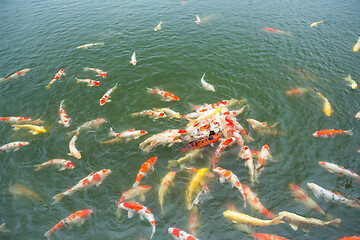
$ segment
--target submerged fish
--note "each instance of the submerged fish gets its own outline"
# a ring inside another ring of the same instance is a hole
[[[354,45],[353,50],[355,52],[357,52],[360,48],[360,37],[359,37],[356,44]]]
[[[175,166],[180,165],[184,163],[193,159],[194,158],[198,157],[202,158],[202,154],[200,150],[199,149],[195,149],[188,152],[185,156],[180,158],[176,160],[169,160],[168,163],[168,168],[174,167]]]
[[[104,43],[102,42],[98,43],[91,43],[82,45],[77,47],[77,49],[86,49],[93,46],[104,46]]]
[[[291,33],[289,32],[284,32],[286,31],[270,28],[262,28],[262,30],[268,32],[273,33],[277,33],[287,35],[291,35]]]
[[[204,73],[201,79],[201,83],[204,88],[209,91],[215,92],[215,88],[210,84],[208,83],[204,80],[205,74],[206,73]]]
[[[21,70],[16,72],[8,77],[2,78],[0,78],[0,82],[4,82],[3,81],[12,79],[16,78],[20,76],[24,76],[29,70],[30,72],[30,69],[23,69]]]
[[[324,97],[321,93],[317,92],[318,97],[324,101],[323,106],[323,110],[326,116],[331,116],[332,112],[331,106],[330,103],[327,98]]]
[[[170,186],[174,186],[173,179],[175,178],[176,172],[174,171],[170,171],[172,172],[167,173],[162,180],[160,184],[160,187],[158,191],[159,201],[161,209],[161,212],[163,216],[163,208],[164,196],[165,194],[168,190]]]
[[[310,25],[311,27],[315,27],[319,24],[324,22],[324,20],[316,22],[315,22]]]
[[[9,188],[9,190],[12,194],[21,196],[25,196],[33,200],[39,201],[40,202],[45,206],[47,206],[43,199],[41,198],[39,194],[32,190],[20,184],[16,183],[13,183]]]
[[[344,79],[347,81],[351,84],[351,88],[354,89],[358,88],[357,87],[357,83],[352,79],[350,74]]]

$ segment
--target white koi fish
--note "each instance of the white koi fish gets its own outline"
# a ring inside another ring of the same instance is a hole
[[[73,169],[74,167],[73,163],[70,161],[63,159],[53,159],[38,165],[34,165],[35,169],[36,167],[35,171],[37,171],[43,168],[44,167],[52,165],[56,165],[59,166],[60,170],[59,168],[60,171],[67,169]]]
[[[95,68],[84,68],[84,71],[94,71],[100,75],[96,75],[104,78],[106,78],[106,72],[103,71],[99,69]]]
[[[48,89],[49,89],[51,85],[63,75],[65,75],[64,70],[63,68],[59,70],[59,71],[52,80],[46,87]]]
[[[131,61],[129,62],[133,65],[136,65],[137,62],[136,57],[135,51],[134,51],[131,57]]]
[[[110,131],[109,135],[117,138],[124,139],[126,140],[124,141],[128,141],[133,139],[137,139],[142,136],[148,133],[144,130],[140,130],[130,129],[126,131],[119,133],[115,133],[111,127],[110,126]]]
[[[19,150],[21,148],[19,147],[25,146],[29,144],[29,142],[21,141],[16,141],[18,142],[14,142],[8,143],[0,147],[0,151],[4,151],[8,152],[12,150],[15,151]]]
[[[278,225],[276,224],[285,223],[281,220],[282,218],[282,216],[278,216],[274,218],[271,220],[264,220],[256,218],[250,216],[236,211],[228,210],[224,212],[223,213],[224,217],[228,218],[235,223],[239,223],[256,226],[261,226]]]
[[[215,92],[215,88],[210,84],[208,83],[204,80],[205,74],[206,73],[204,73],[201,79],[201,83],[204,88],[209,91]]]
[[[322,167],[327,169],[328,171],[332,173],[336,173],[340,175],[344,175],[349,176],[355,178],[357,182],[360,182],[360,176],[357,174],[349,170],[348,170],[341,166],[339,166],[335,164],[323,161],[319,161],[318,164]]]
[[[100,82],[98,81],[93,80],[89,79],[80,79],[76,78],[78,84],[79,83],[86,83],[88,87],[89,85],[89,87],[96,86],[100,86]]]
[[[28,129],[31,134],[36,135],[40,133],[46,133],[47,131],[44,127],[40,126],[38,126],[30,124],[25,124],[21,125],[12,125],[12,126],[14,130],[15,131],[16,131],[23,128],[24,129]]]
[[[357,87],[357,83],[352,79],[350,74],[344,79],[347,81],[351,84],[351,88],[354,89],[358,88]]]
[[[91,43],[82,45],[77,47],[77,49],[86,49],[93,46],[104,46],[104,43],[102,42],[98,43]]]
[[[180,118],[180,113],[174,111],[169,108],[163,108],[157,109],[159,108],[152,108],[156,111],[160,111],[163,112],[169,116],[171,117],[169,118]]]
[[[131,114],[132,117],[137,116],[149,116],[155,118],[153,119],[164,118],[167,116],[164,112],[159,111],[145,110],[140,112],[134,113]]]
[[[318,24],[323,23],[324,23],[324,20],[316,22],[315,22],[310,25],[312,27],[316,27]]]
[[[163,22],[161,20],[160,23],[154,28],[154,32],[155,31],[161,30],[161,26]]]
[[[70,119],[63,108],[64,104],[64,100],[62,100],[60,104],[59,110],[60,118],[60,119],[59,123],[65,126],[65,127],[69,127],[70,125]]]
[[[4,82],[3,81],[12,79],[16,78],[20,76],[24,76],[29,70],[30,72],[30,69],[24,69],[19,71],[18,71],[8,77],[2,78],[0,78],[0,82]]]
[[[183,134],[186,134],[187,132],[186,130],[178,129],[168,129],[170,130],[166,130],[158,134],[153,135],[138,145],[143,149],[144,149],[147,144],[152,144],[150,143],[156,140],[171,137],[179,137]]]
[[[81,157],[81,156],[80,152],[76,149],[75,145],[75,141],[77,140],[79,134],[79,130],[77,130],[76,134],[73,136],[69,143],[69,147],[70,153],[67,154],[71,156],[72,156],[78,159],[82,158]]]
[[[103,96],[100,100],[100,106],[105,105],[103,104],[107,103],[112,101],[108,98],[110,98],[110,94],[115,90],[117,89],[117,84],[116,82],[115,86],[108,90]]]
[[[270,126],[265,122],[260,122],[254,119],[248,119],[250,118],[246,119],[251,125],[254,130],[257,131],[267,131],[272,128],[276,126],[278,123],[277,121],[274,125]]]
[[[241,185],[243,191],[246,198],[247,203],[249,204],[252,209],[260,212],[267,217],[271,219],[274,218],[274,215],[264,207],[256,196],[250,188],[250,187],[244,184]]]

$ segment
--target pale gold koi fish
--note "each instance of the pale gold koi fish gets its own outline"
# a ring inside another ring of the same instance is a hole
[[[29,198],[40,202],[45,206],[47,206],[43,199],[41,198],[39,194],[32,190],[20,184],[14,183],[9,187],[9,191],[14,195],[25,196]]]
[[[318,24],[323,23],[324,23],[324,20],[316,22],[315,22],[310,25],[312,27],[316,27]]]
[[[280,219],[284,218],[282,216],[278,216],[274,218],[271,220],[264,220],[256,218],[250,216],[239,212],[228,210],[223,213],[223,215],[227,218],[228,218],[234,222],[237,223],[242,223],[255,226],[263,226],[276,225],[281,223],[285,223]]]

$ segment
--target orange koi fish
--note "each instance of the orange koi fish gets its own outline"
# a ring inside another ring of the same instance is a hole
[[[215,135],[217,134],[213,135],[193,141],[188,143],[186,147],[182,148],[181,151],[184,152],[188,150],[202,148],[219,140],[221,136],[222,135]]]
[[[286,238],[280,237],[276,235],[272,235],[264,233],[255,233],[254,235],[253,233],[254,240],[289,240]]]
[[[168,230],[169,233],[173,236],[175,240],[197,240],[199,239],[186,232],[178,228],[171,228],[171,226]]]
[[[110,98],[110,94],[115,90],[117,89],[117,84],[116,82],[115,86],[108,90],[103,96],[100,100],[100,106],[105,105],[103,104],[107,103],[112,101],[108,98]]]
[[[59,123],[65,126],[65,127],[69,127],[70,125],[70,119],[63,108],[64,104],[64,100],[62,100],[60,104],[59,110],[60,118],[60,119]]]
[[[103,72],[102,70],[95,68],[84,68],[84,71],[94,71],[98,73],[100,75],[96,75],[104,78],[106,78],[106,72]]]
[[[58,223],[52,228],[43,235],[49,239],[52,234],[56,231],[61,229],[66,226],[67,226],[70,228],[76,224],[78,224],[81,226],[84,222],[90,215],[92,212],[92,210],[90,209],[84,209],[86,210],[81,210],[74,213],[69,216],[70,217],[65,218]]]
[[[344,237],[340,239],[337,240],[360,240],[360,236],[353,236],[351,237]]]
[[[70,161],[63,159],[53,159],[51,160],[38,165],[34,165],[35,169],[36,167],[35,171],[37,171],[41,169],[46,166],[54,165],[58,165],[60,168],[59,170],[61,171],[67,169],[73,169],[74,167],[73,163]]]
[[[247,185],[243,184],[241,186],[243,190],[244,194],[246,198],[247,203],[250,205],[253,210],[256,210],[260,212],[264,215],[271,219],[272,218],[274,217],[273,213],[269,212],[260,202],[256,196],[251,189]]]
[[[165,101],[179,101],[179,98],[173,94],[168,92],[166,92],[160,89],[156,88],[155,89],[147,88],[148,92],[151,93],[160,94],[158,95],[162,96]]]
[[[51,85],[63,75],[65,75],[64,70],[63,68],[59,70],[59,71],[52,80],[46,87],[48,89],[49,89]]]
[[[137,139],[142,136],[148,133],[144,130],[139,130],[131,129],[118,133],[114,132],[112,128],[110,126],[110,134],[108,135],[115,137],[115,138],[108,141],[102,142],[100,142],[101,144],[106,143],[113,143],[125,140],[125,141],[129,141],[135,139]]]
[[[7,152],[12,150],[15,151],[19,150],[21,146],[22,147],[25,146],[29,144],[29,142],[22,141],[18,141],[16,142],[12,142],[4,145],[0,147],[0,151],[5,151]]]
[[[17,72],[16,72],[8,77],[4,78],[0,78],[0,82],[4,82],[3,81],[12,79],[16,78],[20,76],[24,76],[29,70],[30,72],[30,69],[24,69],[22,70],[21,70]]]
[[[153,171],[154,171],[154,167],[152,166],[156,163],[157,157],[155,156],[146,161],[141,167],[137,175],[135,183],[133,184],[133,188],[137,187],[139,184],[142,178],[147,175],[148,171],[151,169]]]
[[[360,48],[360,37],[359,37],[356,44],[354,45],[353,50],[355,52],[357,52]]]
[[[313,133],[313,136],[316,137],[324,137],[322,138],[337,136],[335,135],[342,134],[346,134],[351,136],[353,134],[351,129],[349,130],[340,130],[330,129],[326,129],[324,130],[320,130]]]
[[[89,85],[90,87],[94,86],[100,86],[100,82],[98,81],[93,80],[89,79],[80,79],[76,78],[77,83],[86,83],[88,87]]]
[[[308,92],[313,91],[313,89],[309,88],[308,89],[302,88],[294,88],[296,89],[287,90],[286,93],[288,95],[299,96]]]

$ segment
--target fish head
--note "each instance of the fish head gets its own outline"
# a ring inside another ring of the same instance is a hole
[[[357,83],[355,82],[354,81],[351,85],[352,90],[353,89],[356,89],[357,87]]]
[[[113,172],[109,169],[105,169],[101,170],[102,179],[103,178],[104,178],[108,176],[108,175],[112,173]]]
[[[100,72],[100,74],[99,75],[104,78],[106,78],[106,72]]]
[[[318,137],[318,133],[316,132],[314,132],[313,135],[314,137]]]
[[[83,218],[87,218],[93,211],[90,209],[86,209],[80,212],[80,217]]]
[[[42,127],[37,131],[41,133],[46,133],[48,131],[44,128]]]
[[[69,162],[67,162],[66,167],[69,169],[73,169],[74,167],[73,163]]]
[[[157,159],[157,157],[155,156],[151,158],[147,161],[149,161],[151,165],[155,164],[155,163]]]
[[[320,161],[317,163],[321,166],[325,166],[326,163],[324,161]]]
[[[317,184],[311,183],[307,183],[308,188],[312,190],[314,190],[316,185]]]
[[[296,184],[289,184],[289,188],[290,187],[292,191],[298,191],[299,190],[299,186]]]
[[[97,118],[95,121],[96,124],[100,125],[101,124],[106,123],[106,120],[103,118]]]
[[[147,131],[143,130],[141,130],[140,133],[141,134],[145,135],[146,133],[147,135]]]

